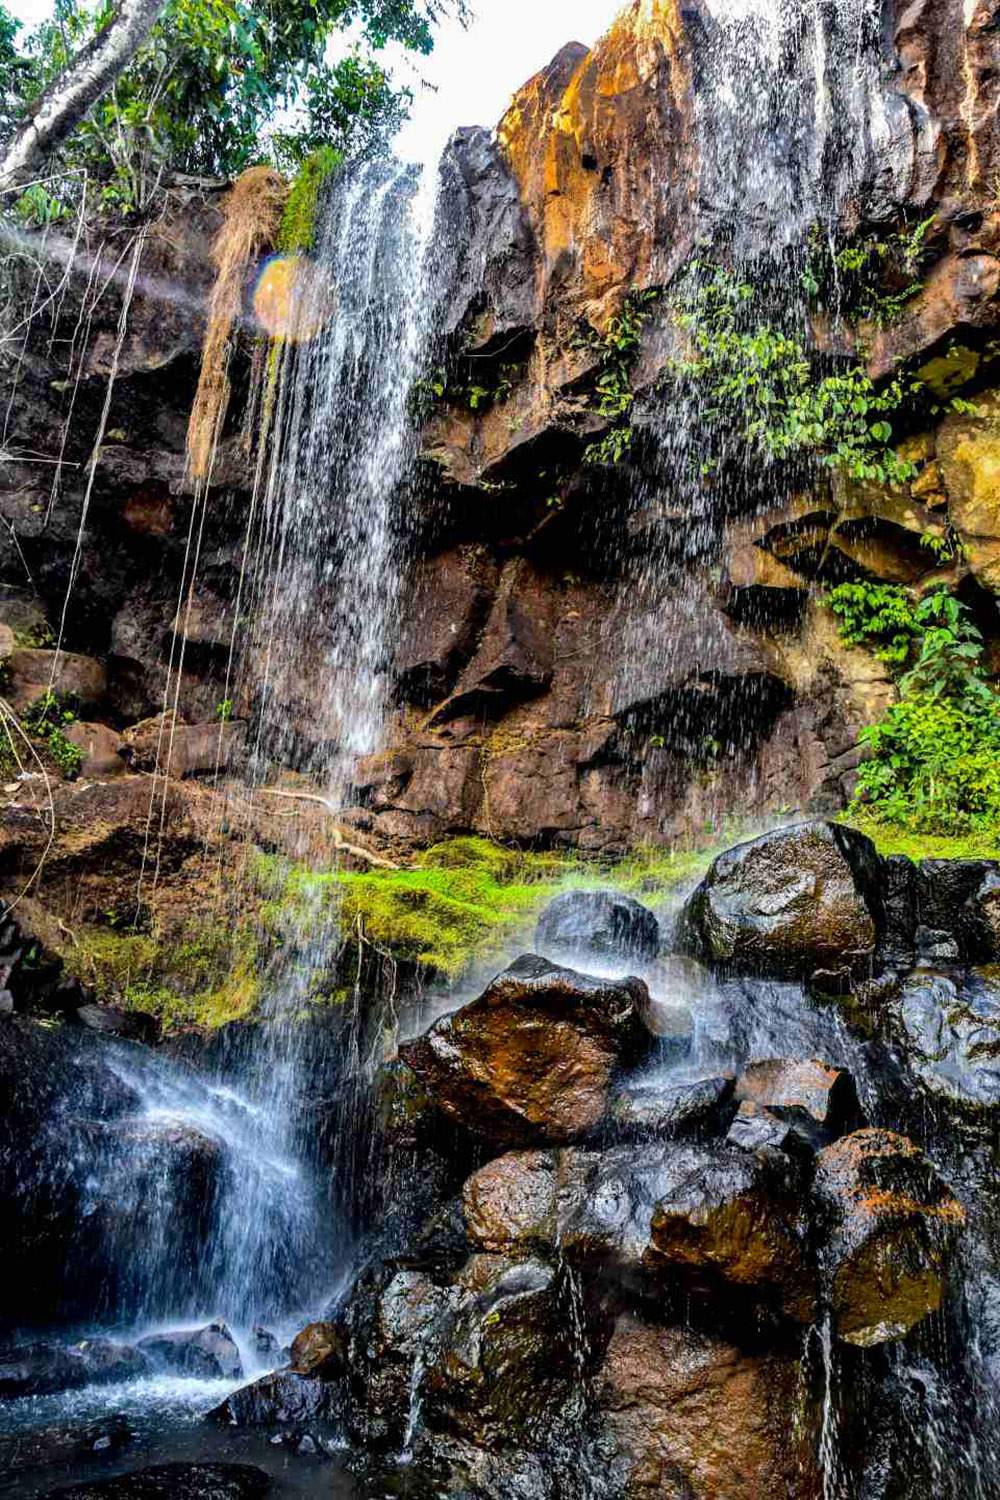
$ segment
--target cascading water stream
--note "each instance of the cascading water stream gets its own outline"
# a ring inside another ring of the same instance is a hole
[[[864,208],[878,214],[890,184],[870,182],[875,146],[888,132],[879,13],[876,0],[848,0],[805,6],[780,0],[716,0],[695,37],[692,62],[697,166],[689,203],[695,254],[668,294],[662,326],[674,357],[665,382],[638,400],[633,459],[627,485],[619,604],[606,626],[619,667],[610,707],[639,704],[629,728],[639,739],[705,768],[705,788],[691,815],[715,822],[735,808],[732,776],[751,787],[756,773],[754,751],[788,703],[783,690],[716,607],[713,582],[725,526],[774,508],[799,488],[826,483],[823,470],[808,458],[782,467],[760,442],[748,442],[739,418],[767,423],[768,412],[754,408],[754,382],[734,398],[736,419],[719,423],[716,394],[698,374],[699,340],[773,332],[809,348],[815,345],[806,286],[809,260],[818,245],[833,245],[836,229]],[[656,795],[657,758],[652,756],[649,799]],[[727,326],[714,322],[728,301]]]
[[[379,1021],[348,1002],[324,1014],[310,1008],[341,946],[337,911],[320,879],[288,917],[281,951],[266,975],[260,1025],[235,1028],[196,1065],[122,1043],[108,1047],[106,1060],[127,1102],[113,1124],[88,1124],[89,1101],[81,1097],[74,1169],[81,1183],[81,1214],[97,1233],[80,1235],[82,1263],[67,1273],[82,1288],[77,1325],[128,1334],[224,1318],[241,1340],[246,1370],[256,1368],[251,1329],[264,1324],[282,1344],[325,1303],[351,1264],[358,1174],[364,1167],[363,1095],[381,1055]],[[257,706],[253,781],[269,781],[275,767],[297,766],[329,816],[336,817],[352,765],[378,747],[402,576],[400,501],[416,451],[411,399],[431,329],[433,275],[427,265],[437,189],[437,173],[380,163],[361,166],[333,187],[318,229],[309,304],[296,308],[299,337],[274,348],[277,376],[256,530],[247,538],[247,612],[254,622],[244,685]],[[288,730],[294,706],[315,731],[306,748]],[[337,1079],[333,1100],[317,1092],[316,1079]]]

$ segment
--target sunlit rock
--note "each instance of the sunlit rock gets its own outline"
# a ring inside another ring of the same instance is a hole
[[[609,1087],[620,1062],[636,1059],[650,1040],[643,1018],[649,1003],[646,987],[639,979],[603,980],[558,967],[530,954],[499,975],[479,998],[439,1022],[424,1036],[403,1046],[400,1053],[422,1082],[439,1109],[473,1133],[504,1145],[569,1141],[593,1130],[605,1116]]]
[[[825,1243],[821,1253],[821,1270],[838,1338],[865,1348],[899,1338],[942,1306],[951,1256],[966,1219],[965,1211],[923,1153],[908,1139],[889,1131],[868,1128],[845,1137],[819,1154],[814,1189],[825,1228]]]

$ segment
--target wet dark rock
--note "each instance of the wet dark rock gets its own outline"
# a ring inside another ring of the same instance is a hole
[[[436,709],[429,722],[431,727],[439,728],[445,723],[467,716],[498,718],[518,704],[530,700],[546,690],[552,680],[553,662],[551,638],[543,623],[526,604],[517,587],[523,568],[519,562],[508,565],[502,577],[475,655],[462,672],[453,694]]]
[[[141,1349],[104,1339],[92,1339],[70,1346],[49,1342],[39,1342],[11,1347],[0,1354],[0,1396],[11,1398],[52,1394],[93,1384],[111,1384],[136,1379],[148,1373],[150,1364]]]
[[[694,1080],[630,1086],[614,1094],[609,1109],[609,1119],[616,1132],[629,1139],[657,1139],[687,1134],[721,1130],[733,1095],[734,1083],[732,1077],[724,1075]]]
[[[347,1348],[347,1334],[341,1325],[330,1322],[314,1322],[301,1331],[294,1339],[291,1346],[291,1365],[298,1374],[329,1379],[341,1372],[345,1363]]]
[[[104,1005],[90,1003],[76,1009],[73,1016],[77,1023],[99,1034],[115,1036],[153,1046],[159,1038],[160,1026],[156,1018],[139,1011],[127,1011]]]
[[[815,969],[848,966],[863,971],[871,965],[883,916],[879,892],[879,861],[872,841],[843,826],[824,822],[812,822],[769,834],[721,854],[686,907],[681,926],[682,944],[698,958],[742,972],[791,977],[809,976]]]
[[[447,697],[459,674],[474,652],[478,634],[488,614],[498,575],[482,548],[460,548],[415,565],[405,612],[405,629],[396,651],[396,695],[403,701],[429,707]],[[392,764],[386,768],[390,774],[401,774],[403,768]]]
[[[451,1285],[442,1285],[424,1270],[402,1269],[384,1265],[366,1271],[355,1285],[345,1314],[350,1336],[349,1374],[353,1401],[348,1415],[354,1437],[373,1448],[398,1452],[404,1440],[412,1398],[412,1387],[417,1361],[424,1361],[447,1312],[458,1300],[459,1292]]]
[[[996,861],[928,859],[918,862],[915,875],[915,890],[918,927],[935,933],[938,946],[951,941],[957,950],[952,958],[945,953],[928,952],[925,956],[943,962],[961,961],[974,963],[989,962],[1000,955],[997,939],[997,922],[1000,911],[1000,865]]]
[[[496,978],[478,999],[437,1023],[428,1034],[401,1048],[401,1054],[444,1113],[470,1131],[503,1145],[557,1143],[583,1136],[599,1125],[605,1114],[609,1086],[620,1062],[636,1059],[650,1040],[643,1019],[649,1005],[646,987],[639,979],[602,980],[556,966],[531,954],[521,958]]]
[[[668,1274],[688,1277],[695,1284],[711,1290],[723,1289],[773,1305],[797,1321],[811,1322],[816,1306],[816,1284],[803,1211],[803,1189],[800,1175],[790,1164],[768,1154],[755,1155],[730,1147],[720,1147],[684,1175],[656,1203],[650,1223],[650,1245],[645,1262]]]
[[[206,1415],[208,1420],[218,1425],[249,1429],[274,1428],[293,1436],[299,1436],[306,1431],[320,1430],[337,1419],[342,1409],[338,1389],[326,1381],[289,1370],[282,1370],[265,1376],[233,1393]]]
[[[269,1493],[271,1483],[265,1472],[253,1466],[236,1464],[195,1464],[178,1463],[155,1466],[111,1478],[73,1485],[50,1492],[61,1500],[258,1500]]]
[[[815,1137],[818,1132],[814,1126],[810,1133],[807,1122],[803,1122],[804,1128],[798,1128],[792,1120],[778,1116],[767,1109],[745,1099],[739,1106],[726,1136],[727,1142],[746,1151],[777,1150],[793,1156],[800,1155],[805,1151],[820,1149]]]
[[[899,967],[910,967],[914,959],[915,937],[918,924],[915,867],[910,859],[900,854],[881,858],[882,901],[885,918],[885,926],[880,947],[880,955],[884,963]]]
[[[239,1379],[243,1373],[238,1347],[225,1323],[215,1322],[200,1329],[191,1331],[185,1330],[151,1335],[139,1341],[138,1348],[158,1367],[175,1373],[189,1375],[202,1379]]]
[[[735,1097],[740,1105],[748,1103],[794,1130],[804,1142],[816,1149],[861,1123],[861,1112],[853,1080],[848,1072],[815,1059],[805,1060],[772,1059],[753,1062],[736,1080]],[[746,1112],[744,1116],[745,1123],[756,1117]]]
[[[965,1211],[925,1155],[909,1140],[888,1130],[865,1129],[846,1136],[819,1154],[814,1189],[824,1233],[821,1270],[838,1338],[866,1348],[899,1338],[943,1304],[949,1262],[965,1220]]]
[[[915,933],[915,955],[919,965],[958,963],[960,955],[959,944],[953,935],[947,931],[919,925]]]
[[[471,1268],[473,1282],[454,1310],[446,1315],[437,1345],[437,1351],[426,1372],[427,1421],[434,1427],[485,1444],[531,1442],[539,1426],[550,1420],[559,1404],[570,1395],[578,1372],[572,1337],[567,1337],[566,1312],[561,1295],[559,1274],[553,1266],[538,1260],[505,1261],[486,1256]]]
[[[902,981],[890,1011],[893,1035],[904,1049],[909,1064],[926,1089],[937,1099],[961,1112],[981,1113],[1000,1106],[1000,968],[984,968],[952,974],[916,971]]]
[[[251,1328],[251,1337],[253,1350],[258,1359],[277,1362],[281,1355],[281,1346],[277,1338],[270,1330],[258,1325]]]
[[[540,914],[536,932],[536,945],[539,951],[560,960],[593,955],[606,959],[653,960],[658,954],[660,943],[660,925],[653,913],[632,898],[617,892],[598,891],[570,891],[556,897]]]
[[[114,1455],[124,1450],[136,1436],[126,1416],[117,1414],[84,1425],[56,1427],[20,1432],[0,1440],[0,1468],[7,1472],[15,1472],[20,1469],[46,1467],[84,1459],[96,1453]]]

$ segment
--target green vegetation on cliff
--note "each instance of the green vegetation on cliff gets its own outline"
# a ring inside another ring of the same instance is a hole
[[[689,341],[689,354],[675,363],[674,376],[700,394],[705,423],[728,439],[734,434],[763,462],[810,460],[859,480],[901,485],[915,477],[915,465],[894,450],[896,418],[917,408],[928,393],[919,378],[899,376],[877,385],[861,364],[823,360],[808,350],[800,335],[762,319],[758,289],[720,267],[695,262],[674,304],[676,322]]]
[[[844,583],[830,593],[828,602],[840,619],[842,637],[848,644],[867,644],[898,673],[899,701],[891,705],[879,721],[863,731],[860,738],[870,754],[859,769],[857,791],[850,811],[914,834],[997,841],[1000,830],[1000,698],[985,671],[983,640],[965,604],[941,588],[917,600],[899,586]]]
[[[261,866],[272,883],[272,914],[297,904],[300,914],[323,916],[335,902],[345,940],[357,939],[448,979],[456,979],[474,963],[492,961],[517,941],[530,941],[533,924],[540,910],[558,891],[575,886],[611,885],[626,892],[655,899],[708,866],[710,853],[641,849],[621,861],[602,863],[571,852],[536,852],[513,849],[479,837],[459,837],[440,843],[419,854],[409,868],[399,870],[339,871],[321,876],[268,859]]]
[[[102,1002],[154,1014],[168,1030],[190,1025],[213,1027],[252,1015],[260,999],[265,948],[253,919],[248,916],[233,924],[213,918],[193,918],[175,932],[139,933],[110,926],[87,925],[75,932],[73,947],[63,953],[67,966]]]

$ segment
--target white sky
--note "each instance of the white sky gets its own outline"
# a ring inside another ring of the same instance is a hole
[[[593,45],[622,7],[624,0],[470,0],[475,14],[466,31],[452,21],[439,28],[435,50],[429,59],[412,60],[394,49],[391,54],[398,81],[412,83],[416,96],[412,119],[396,146],[401,154],[416,161],[433,158],[457,126],[479,124],[491,127],[498,122],[512,93],[570,40]],[[52,12],[52,0],[5,0],[8,9],[30,27]],[[420,88],[420,76],[435,90]]]

